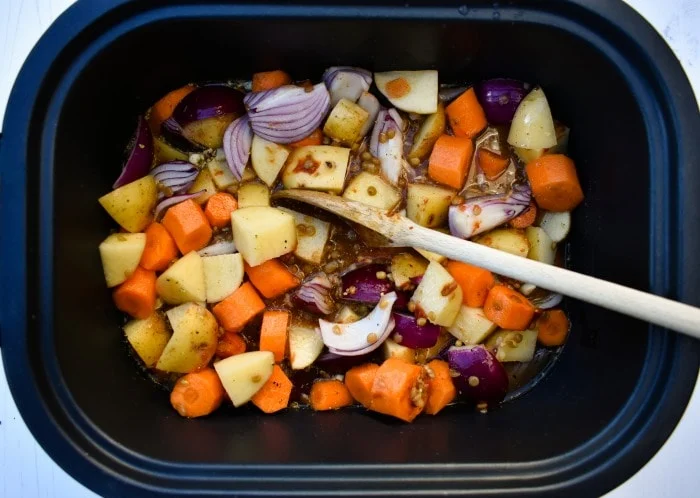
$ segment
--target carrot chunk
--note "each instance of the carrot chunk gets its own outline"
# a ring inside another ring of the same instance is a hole
[[[487,125],[487,120],[484,111],[477,98],[473,88],[470,88],[447,106],[446,113],[451,127],[455,135],[465,137],[472,138],[479,134]]]
[[[527,328],[533,318],[535,310],[534,306],[520,293],[503,285],[495,285],[489,292],[484,307],[484,313],[488,319],[500,327],[505,329],[516,330],[523,330]]]
[[[242,285],[228,297],[216,305],[212,310],[218,321],[225,331],[235,333],[240,332],[246,324],[265,309],[265,304],[250,283],[247,282]]]
[[[535,326],[538,332],[538,341],[545,346],[558,346],[564,343],[569,332],[570,324],[568,319],[564,311],[557,309],[545,311],[537,320]]]
[[[118,309],[127,313],[135,318],[142,319],[148,318],[153,312],[155,308],[156,296],[156,276],[154,271],[146,270],[138,266],[130,277],[124,282],[114,291],[113,296],[114,301]]]
[[[186,374],[178,380],[170,396],[170,402],[173,407],[181,416],[191,418],[205,416],[211,413],[219,407],[223,401],[225,392],[217,373],[211,368],[206,368],[199,371]]]
[[[266,311],[263,316],[259,342],[261,351],[272,351],[276,362],[281,362],[285,358],[287,339],[287,332],[290,319],[290,314],[286,311]]]
[[[317,129],[306,137],[296,142],[293,142],[289,144],[291,147],[296,148],[304,146],[321,145],[323,142],[324,135],[321,129]]]
[[[231,213],[238,208],[238,204],[235,198],[230,194],[223,192],[218,192],[208,199],[204,213],[211,226],[221,228],[228,226],[231,222]]]
[[[372,385],[370,409],[374,411],[395,417],[410,423],[424,408],[428,395],[427,377],[424,370],[421,366],[410,364],[396,358],[388,358],[378,369]]]
[[[277,259],[271,259],[257,266],[252,267],[245,263],[245,271],[251,282],[255,287],[264,297],[269,299],[277,297],[294,288],[300,284],[299,278],[288,270],[286,266]]]
[[[456,261],[449,261],[446,268],[450,274],[457,282],[462,289],[463,303],[469,307],[483,307],[490,289],[495,285],[495,279],[492,273],[485,269],[465,263]]]
[[[260,72],[253,74],[252,81],[252,91],[256,92],[268,90],[280,87],[281,86],[291,84],[291,77],[285,72],[281,70],[272,70],[274,71]]]
[[[437,182],[447,185],[456,189],[461,189],[467,176],[473,151],[473,144],[471,139],[466,137],[455,137],[447,135],[442,135],[436,142],[430,155],[428,171],[430,177]]]
[[[344,382],[353,398],[367,408],[370,408],[371,400],[371,390],[379,365],[370,363],[354,367],[347,371],[345,375]]]
[[[208,221],[200,206],[191,198],[168,209],[162,221],[163,226],[167,229],[175,241],[181,253],[184,254],[201,249],[207,245],[212,235],[212,231]]]
[[[352,404],[354,400],[345,384],[338,380],[333,379],[331,380],[324,380],[316,382],[312,385],[309,398],[312,409],[316,411],[322,411],[335,410]]]
[[[449,363],[436,359],[428,363],[427,367],[431,369],[433,374],[429,381],[429,393],[425,408],[425,413],[432,415],[436,414],[453,401],[457,394],[457,392],[449,372]]]
[[[522,213],[509,221],[509,225],[514,228],[523,229],[528,227],[532,225],[535,221],[537,214],[537,207],[535,202],[531,201],[528,208]]]
[[[485,175],[488,180],[493,180],[500,176],[506,169],[508,167],[509,161],[508,157],[502,156],[482,147],[477,151],[477,163]]]
[[[288,406],[293,384],[278,365],[275,365],[271,376],[263,386],[251,399],[252,403],[265,413],[274,413],[286,408]]]
[[[170,118],[175,108],[185,96],[192,92],[197,87],[190,83],[168,93],[164,96],[152,106],[148,121],[151,129],[154,134],[160,134],[160,127],[163,122]]]
[[[140,264],[145,270],[163,271],[178,257],[178,250],[174,240],[168,231],[160,223],[154,222],[145,230],[146,238],[146,244],[141,259]]]
[[[226,332],[219,340],[217,345],[216,356],[222,359],[246,352],[247,346],[245,341],[239,334],[235,333]]]
[[[527,164],[525,171],[531,186],[533,195],[539,207],[547,210],[559,212],[571,210],[583,201],[584,197],[578,178],[574,163],[571,159],[562,154],[552,154],[543,156]]]

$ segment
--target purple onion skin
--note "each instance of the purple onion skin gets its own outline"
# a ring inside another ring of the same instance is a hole
[[[245,108],[243,104],[243,94],[237,90],[227,86],[221,85],[210,85],[199,87],[188,94],[182,100],[174,109],[172,116],[177,123],[182,127],[192,122],[204,119],[221,116],[227,114],[232,114],[239,116],[245,113]]]
[[[115,182],[113,186],[114,189],[135,181],[145,176],[149,171],[153,161],[154,152],[153,139],[150,128],[142,115],[138,120],[137,127],[134,135],[133,144],[120,176]]]
[[[408,310],[408,305],[411,296],[408,292],[404,291],[400,291],[396,290],[397,298],[392,309],[404,311]]]
[[[375,352],[369,353],[365,355],[351,356],[344,356],[329,352],[325,352],[314,362],[317,367],[330,374],[342,374],[351,368],[371,361],[371,359]]]
[[[491,404],[496,404],[504,398],[507,392],[509,383],[507,373],[502,365],[491,352],[482,345],[474,346],[452,346],[447,353],[450,368],[461,375],[452,379],[458,391],[465,397],[477,403],[484,402]],[[477,385],[471,385],[469,379],[474,377],[478,380],[478,384],[473,378],[472,383]]]
[[[518,106],[529,91],[531,85],[521,81],[510,79],[499,78],[495,79],[487,80],[475,85],[476,96],[483,108],[489,123],[494,124],[507,124],[511,122]]]
[[[422,348],[430,348],[436,344],[440,333],[440,327],[428,322],[423,326],[418,326],[415,316],[397,313],[393,313],[393,317],[395,321],[395,326],[393,334],[394,340],[398,340],[397,335],[402,339],[398,342],[402,345],[413,349]]]
[[[297,293],[293,293],[291,297],[292,302],[294,306],[315,315],[322,316],[326,316],[326,314],[319,309],[317,305],[313,302],[304,300],[297,295]]]
[[[381,271],[387,273],[388,269],[386,265],[371,264],[346,273],[342,278],[342,288],[343,292],[342,297],[345,300],[370,304],[374,304],[378,303],[382,295],[390,292],[394,290],[393,284],[388,278],[380,279],[375,275]],[[350,291],[354,286],[354,292]]]

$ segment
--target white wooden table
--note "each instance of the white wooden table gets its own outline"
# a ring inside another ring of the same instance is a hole
[[[4,372],[0,364],[0,498],[50,498],[59,497],[86,498],[96,496],[60,469],[35,442],[22,420],[8,390]],[[655,457],[632,478],[609,494],[607,498],[633,498],[671,496],[678,498],[700,496],[700,472],[696,469],[700,455],[700,384],[699,382],[683,418],[672,436]],[[12,84],[26,56],[44,31],[60,13],[71,4],[74,0],[0,0],[0,116],[4,115],[6,103]],[[696,94],[700,94],[700,32],[697,28],[700,23],[700,0],[626,0],[649,20],[668,42],[682,63],[693,84]]]

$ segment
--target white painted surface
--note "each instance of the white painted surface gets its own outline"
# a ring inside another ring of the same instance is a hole
[[[96,496],[61,470],[36,443],[24,424],[8,391],[4,372],[0,367],[0,498],[50,498],[59,497],[86,498]],[[700,389],[699,382],[684,416],[675,432],[655,457],[631,479],[609,494],[606,498],[646,498],[666,496],[683,497],[699,496],[700,474],[695,468],[700,458]],[[0,117],[4,114],[6,102],[12,84],[26,56],[43,32],[57,16],[71,4],[73,0],[0,0]],[[626,0],[649,20],[671,46],[691,79],[696,94],[700,93],[700,36],[696,28],[700,23],[700,2],[696,0]]]

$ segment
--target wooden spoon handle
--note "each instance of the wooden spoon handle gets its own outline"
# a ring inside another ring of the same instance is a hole
[[[394,241],[403,245],[432,251],[452,259],[476,265],[508,277],[587,302],[695,337],[700,339],[700,309],[668,299],[600,279],[514,255],[418,226],[407,220]]]

